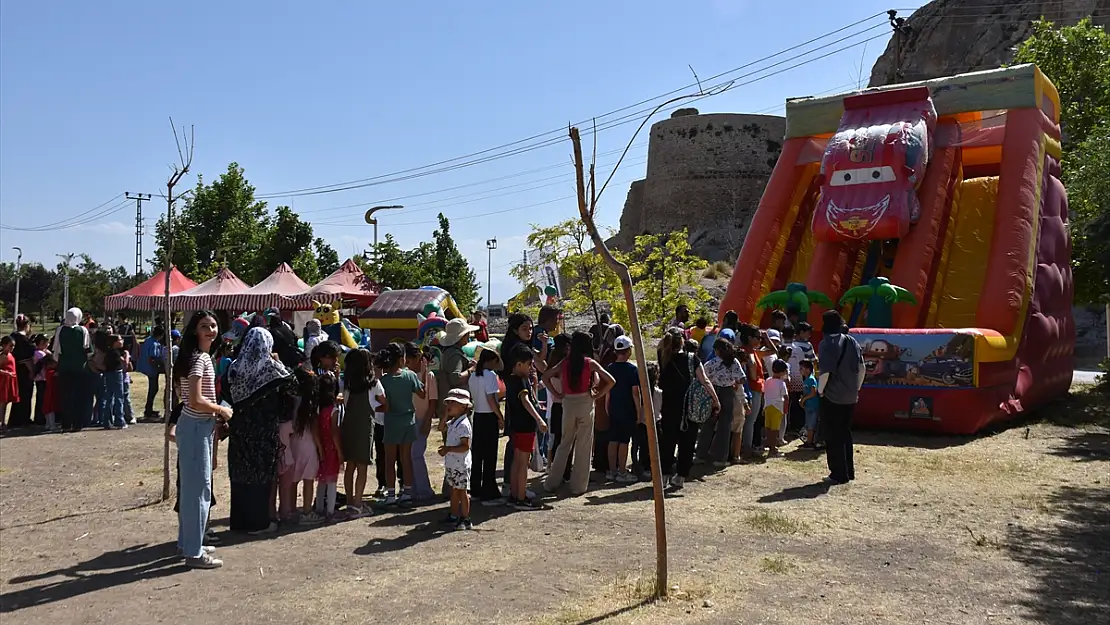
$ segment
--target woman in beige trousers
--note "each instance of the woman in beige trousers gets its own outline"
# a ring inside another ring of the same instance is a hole
[[[553,461],[548,470],[544,485],[545,490],[554,491],[561,485],[568,458],[573,450],[575,459],[570,476],[570,489],[573,495],[583,495],[588,488],[590,468],[589,459],[593,451],[594,415],[594,401],[608,393],[616,381],[597,361],[591,358],[593,352],[591,336],[583,332],[575,332],[571,338],[570,352],[567,358],[555,365],[548,368],[543,377],[543,382],[549,393],[561,399],[563,410],[561,439]],[[558,392],[550,381],[554,378],[560,378],[562,393]]]

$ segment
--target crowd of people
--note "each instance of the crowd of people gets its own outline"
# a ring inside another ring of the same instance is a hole
[[[51,336],[31,332],[31,320],[24,314],[15,319],[16,331],[3,338],[0,359],[0,430],[36,427],[48,432],[75,432],[87,427],[102,427],[106,429],[123,429],[135,423],[130,399],[131,373],[137,371],[152,376],[147,405],[147,417],[158,417],[151,405],[159,387],[155,370],[164,371],[164,360],[160,346],[164,332],[157,326],[141,350],[137,348],[134,328],[122,314],[113,322],[100,324],[77,308],[71,308],[65,313],[62,324]],[[150,352],[150,345],[159,345],[158,351]]]
[[[743,323],[730,311],[718,327],[703,318],[691,323],[687,307],[678,307],[642,377],[633,359],[634,344],[621,326],[604,317],[588,332],[560,333],[562,312],[545,305],[535,320],[520,312],[510,316],[502,342],[480,342],[470,358],[463,349],[484,328],[462,319],[450,319],[432,347],[393,343],[374,354],[364,348],[347,351],[325,337],[297,346],[296,335],[275,309],[255,316],[256,324],[221,333],[215,313],[198,311],[172,340],[174,406],[166,433],[178,445],[178,548],[191,568],[219,568],[208,526],[214,469],[220,441],[227,440],[230,530],[257,535],[276,533],[283,524],[311,525],[360,518],[379,509],[409,505],[438,496],[428,477],[426,450],[433,427],[439,432],[445,474],[439,493],[451,501],[445,522],[460,530],[472,529],[471,502],[527,510],[542,508],[539,495],[528,488],[529,469],[545,473],[542,489],[553,493],[565,484],[572,496],[586,493],[594,470],[599,480],[620,485],[651,479],[648,428],[655,428],[664,483],[668,489],[683,489],[695,464],[711,464],[715,469],[775,456],[796,432],[804,448],[826,448],[831,483],[854,480],[850,422],[864,370],[861,351],[836,310],[823,314],[819,349],[810,344],[813,328],[794,314],[774,310],[767,329]],[[151,417],[164,355],[165,330],[156,325],[133,357],[118,334],[100,329],[90,334],[74,308],[52,341],[33,335],[30,373],[45,373],[44,427],[56,427],[51,407],[62,416],[60,426],[73,431],[88,423],[125,428],[130,418],[127,376],[134,368],[151,378],[145,413]],[[15,370],[27,359],[11,355],[17,337],[2,339],[0,397],[9,403],[24,390]],[[86,424],[68,396],[60,404],[50,390],[88,385],[92,375],[99,376],[98,406]],[[506,436],[500,485],[496,473],[501,435]],[[366,495],[371,464],[378,490]]]

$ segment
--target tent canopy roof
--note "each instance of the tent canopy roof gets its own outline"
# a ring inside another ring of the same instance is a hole
[[[155,296],[165,296],[165,269],[136,286],[116,295],[116,297]],[[175,267],[171,267],[170,274],[170,294],[176,294],[196,287],[197,283],[188,278]]]
[[[310,286],[298,276],[289,264],[283,262],[266,278],[253,287],[249,288],[245,293],[252,294],[269,294],[292,295],[299,294],[309,290]]]

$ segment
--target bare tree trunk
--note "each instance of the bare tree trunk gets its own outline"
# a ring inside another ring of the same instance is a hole
[[[580,132],[575,126],[568,130],[572,141],[579,211],[597,251],[620,280],[629,316],[629,333],[633,341],[643,397],[642,408],[644,421],[647,425],[648,445],[652,475],[657,555],[657,565],[655,591],[657,597],[667,596],[668,588],[668,567],[664,488],[659,458],[659,448],[654,420],[655,413],[647,373],[646,351],[640,328],[631,277],[627,266],[614,257],[602,238],[594,221],[596,209],[596,194],[591,192],[591,199],[588,204]]]

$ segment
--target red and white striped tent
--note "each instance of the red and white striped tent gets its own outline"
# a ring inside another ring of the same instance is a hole
[[[105,310],[110,311],[130,310],[143,311],[162,309],[165,304],[165,270],[159,272],[144,282],[121,293],[105,297]],[[198,285],[174,267],[170,269],[170,290],[171,296],[194,288]]]
[[[333,273],[310,289],[290,299],[296,308],[304,308],[311,305],[311,301],[315,300],[321,303],[334,303],[338,301],[350,302],[360,307],[365,307],[371,305],[380,293],[380,288],[375,282],[366,276],[352,260],[348,259]]]
[[[210,308],[216,310],[226,310],[238,312],[260,312],[270,307],[310,309],[311,305],[300,306],[292,305],[288,297],[301,294],[310,289],[309,285],[298,277],[290,265],[282,263],[273,273],[253,287],[240,293],[213,295]]]
[[[250,286],[242,281],[229,269],[225,267],[220,269],[214,277],[193,288],[170,297],[172,309],[180,311],[185,310],[213,310],[219,296],[240,294],[248,290]]]

